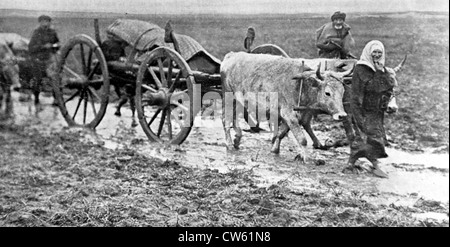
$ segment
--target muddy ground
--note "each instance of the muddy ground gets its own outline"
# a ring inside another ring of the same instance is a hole
[[[382,167],[389,175],[389,179],[381,179],[367,173],[358,175],[341,173],[349,154],[348,147],[339,147],[328,150],[314,150],[308,142],[308,162],[303,166],[294,160],[293,143],[289,140],[285,141],[279,156],[270,155],[270,133],[244,134],[241,151],[226,152],[223,132],[219,119],[196,119],[196,125],[185,143],[181,146],[167,147],[148,142],[140,127],[130,128],[130,112],[125,108],[121,119],[113,115],[114,107],[110,105],[104,119],[95,132],[67,127],[57,108],[51,106],[52,97],[44,97],[42,106],[37,108],[30,102],[18,102],[18,94],[14,93],[14,109],[12,117],[0,120],[0,226],[449,226],[449,182],[448,143],[427,145],[417,142],[400,141],[391,137],[392,146],[388,150],[389,158],[382,160]],[[333,123],[326,117],[321,118],[312,126],[323,143],[327,138],[336,139],[344,135],[339,123]]]

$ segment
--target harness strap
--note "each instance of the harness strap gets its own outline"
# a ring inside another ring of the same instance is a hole
[[[303,78],[300,80],[300,87],[299,91],[298,104],[297,106],[300,107],[300,102],[302,90]]]
[[[299,94],[297,107],[300,108],[300,101],[302,92],[303,78],[302,79],[301,77],[300,82]],[[302,61],[301,73],[303,73],[304,69],[304,61]]]

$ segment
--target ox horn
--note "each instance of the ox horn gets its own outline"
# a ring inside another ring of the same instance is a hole
[[[394,68],[395,73],[396,72],[400,71],[400,70],[404,64],[407,58],[407,56],[406,54],[403,60],[402,60],[398,66]]]
[[[352,74],[355,67],[355,64],[353,64],[353,66],[349,69],[345,71],[340,73],[341,76],[344,77],[349,75]]]
[[[317,78],[322,81],[324,80],[324,79],[320,71],[321,63],[319,63],[316,73]]]

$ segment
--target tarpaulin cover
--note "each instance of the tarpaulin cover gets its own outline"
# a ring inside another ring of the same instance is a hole
[[[111,35],[126,42],[131,46],[135,45],[135,49],[141,51],[145,51],[163,46],[166,47],[174,48],[173,44],[164,42],[165,30],[157,25],[152,23],[139,20],[127,19],[118,19],[107,28],[106,32]],[[174,33],[175,38],[178,42],[181,56],[187,61],[197,55],[202,56],[206,56],[217,65],[220,65],[221,61],[210,54],[194,39],[188,36]],[[141,37],[140,37],[143,33],[145,34]]]

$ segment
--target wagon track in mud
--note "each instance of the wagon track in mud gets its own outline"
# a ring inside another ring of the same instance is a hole
[[[0,138],[1,159],[0,164],[0,225],[7,226],[425,226],[448,226],[448,203],[429,200],[424,204],[419,195],[409,195],[353,189],[349,188],[348,180],[342,179],[340,162],[345,162],[346,148],[312,153],[312,161],[302,168],[291,162],[291,157],[275,158],[266,165],[263,161],[268,158],[263,149],[249,156],[252,146],[269,144],[263,138],[245,133],[242,151],[227,154],[220,137],[210,138],[216,132],[202,128],[193,129],[192,137],[186,144],[176,147],[153,146],[138,133],[139,129],[129,128],[129,119],[121,119],[115,128],[101,135],[82,129],[53,126],[44,118],[52,112],[51,105],[46,105],[36,116],[15,116],[20,125],[1,125]],[[419,219],[412,215],[428,213],[447,214],[447,220]],[[377,179],[364,175],[352,178],[363,184],[371,184]],[[191,154],[212,150],[211,155],[185,159]],[[27,103],[15,102],[17,111]],[[413,200],[407,206],[395,201]],[[281,154],[289,156],[289,144]],[[222,162],[228,163],[218,169],[213,168]],[[105,148],[109,143],[117,146]],[[384,203],[375,203],[379,199]],[[386,204],[390,199],[394,203]],[[278,176],[267,179],[274,174]]]
[[[361,199],[361,195],[343,192],[337,184],[323,181],[324,189],[309,191],[297,191],[287,188],[282,182],[266,187],[257,187],[252,171],[236,169],[224,174],[214,170],[189,168],[169,160],[165,161],[144,156],[131,149],[123,149],[111,150],[86,140],[84,131],[63,130],[51,135],[41,135],[36,131],[15,126],[9,127],[2,126],[1,136],[0,201],[0,225],[5,226],[394,226],[449,225],[430,220],[418,221],[411,217],[412,213],[422,212],[419,208],[396,208],[392,206],[374,206]]]

